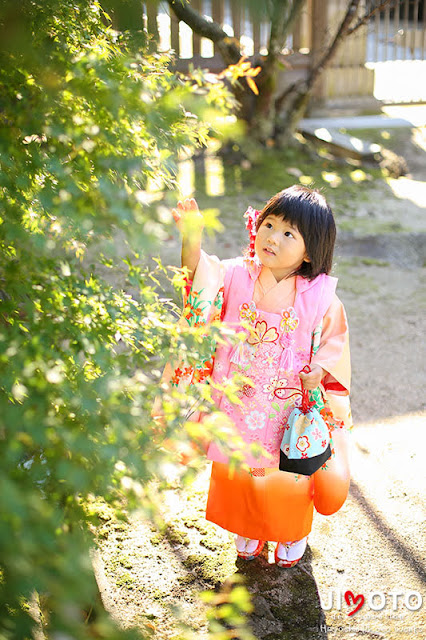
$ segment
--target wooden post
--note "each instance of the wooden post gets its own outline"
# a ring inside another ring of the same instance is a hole
[[[311,16],[312,32],[311,55],[311,67],[314,67],[321,58],[323,54],[326,43],[328,23],[328,0],[312,0],[312,12]],[[315,99],[321,102],[326,97],[325,86],[325,74],[321,74],[319,80],[316,84],[313,91],[313,95]]]
[[[384,18],[384,26],[385,30],[384,39],[384,44],[385,50],[384,48],[385,61],[390,59],[389,53],[390,43],[390,10],[389,5],[385,7]]]
[[[312,47],[313,19],[311,19],[312,13],[312,8],[313,0],[306,0],[294,25],[293,32],[293,49],[296,53],[302,49],[308,49],[311,51]]]
[[[416,35],[418,31],[419,27],[419,0],[415,0],[413,10],[413,22],[412,45],[412,60],[416,59],[415,51],[417,44],[417,40]],[[426,8],[423,3],[423,12]]]
[[[170,16],[171,22],[170,20],[171,40],[171,48],[175,51],[176,59],[180,58],[180,52],[179,29],[179,21],[176,16],[172,9],[170,9]]]
[[[302,10],[300,17],[303,26],[302,33],[302,37],[301,46],[305,49],[311,50],[312,48],[313,26],[311,18],[312,14],[312,4],[313,0],[306,0],[305,6]]]
[[[374,19],[374,36],[375,44],[374,59],[377,63],[379,61],[379,57],[381,54],[380,50],[379,52],[380,32],[380,15],[381,14],[377,13],[376,14],[373,19]]]
[[[193,45],[193,57],[197,57],[201,55],[201,38],[194,31],[192,35]],[[191,0],[191,7],[196,11],[200,13],[202,9],[202,5],[201,0]]]
[[[404,36],[403,43],[404,41],[403,58],[404,60],[408,59],[407,52],[409,45],[408,37],[409,27],[409,4],[408,0],[405,0],[404,3],[404,19],[403,17],[404,23]]]
[[[301,16],[300,14],[299,18],[294,25],[292,35],[293,44],[292,45],[293,51],[298,52],[302,47],[302,21]]]
[[[159,44],[159,33],[157,19],[157,6],[151,2],[148,1],[146,4],[147,26],[148,33],[152,35],[155,43]]]
[[[224,14],[224,0],[212,0],[212,16],[213,20],[221,26],[223,26]],[[215,44],[214,47],[214,55],[221,55]]]
[[[259,16],[254,8],[250,8],[250,20],[252,25],[253,41],[253,55],[255,56],[259,54],[260,48],[260,21]]]
[[[234,33],[234,38],[239,41],[241,36],[241,5],[240,0],[231,0],[232,25]]]
[[[398,50],[400,37],[399,34],[399,24],[400,20],[399,9],[399,3],[396,3],[393,12],[393,31],[395,35],[393,41],[393,57],[389,58],[397,61],[398,57]]]

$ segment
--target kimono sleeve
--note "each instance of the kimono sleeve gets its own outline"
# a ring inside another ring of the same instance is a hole
[[[215,342],[207,337],[208,325],[216,320],[220,319],[224,305],[224,286],[225,276],[229,269],[239,262],[235,259],[221,261],[216,257],[201,251],[200,259],[194,274],[193,281],[187,280],[183,293],[183,311],[177,325],[195,327],[205,327],[206,338],[210,351],[196,366],[189,365],[181,360],[166,363],[161,380],[162,385],[179,387],[182,392],[193,382],[203,382],[210,377],[213,367],[215,347]],[[159,420],[163,417],[160,395],[156,397],[152,413],[153,418]],[[199,417],[199,412],[195,411],[190,419],[197,421]]]
[[[195,271],[193,281],[187,281],[184,294],[184,312],[183,316],[189,324],[206,324],[219,318],[221,314],[223,306],[223,297],[225,277],[228,271],[239,263],[240,258],[221,260],[216,256],[207,254],[202,249],[199,262]]]
[[[321,366],[326,373],[322,381],[328,403],[335,417],[343,421],[345,427],[352,428],[352,422],[349,399],[351,376],[351,367],[349,345],[349,333],[347,319],[344,307],[338,297],[334,296],[333,300],[323,319],[321,336],[319,346],[312,358],[312,363]]]

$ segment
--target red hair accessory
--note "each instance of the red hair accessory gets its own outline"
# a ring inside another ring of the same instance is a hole
[[[255,250],[256,226],[256,222],[259,215],[260,211],[254,209],[253,207],[249,206],[247,210],[244,214],[244,218],[246,218],[246,229],[248,230],[250,243],[249,244],[249,256],[254,258],[255,254]]]

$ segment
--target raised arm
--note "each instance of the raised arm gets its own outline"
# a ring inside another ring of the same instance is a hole
[[[204,225],[203,217],[199,210],[196,200],[192,198],[177,202],[177,208],[172,210],[172,214],[178,228],[182,236],[182,248],[181,259],[182,267],[187,267],[189,279],[193,279],[195,271],[199,262],[201,252],[202,236]]]

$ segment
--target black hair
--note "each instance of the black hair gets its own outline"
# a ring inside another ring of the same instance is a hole
[[[332,268],[333,255],[336,236],[336,228],[333,214],[323,195],[318,191],[297,184],[280,192],[271,198],[260,213],[256,223],[256,233],[266,217],[273,215],[287,221],[299,231],[303,238],[310,262],[304,261],[297,271],[290,275],[300,275],[311,281],[321,273],[329,274]]]

